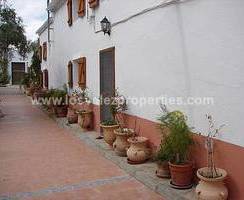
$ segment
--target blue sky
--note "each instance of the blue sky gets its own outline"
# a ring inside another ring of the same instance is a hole
[[[17,14],[21,17],[22,17],[25,27],[27,37],[29,40],[33,40],[37,39],[37,35],[35,33],[37,29],[41,26],[46,19],[47,17],[46,9],[46,5],[47,1],[45,0],[8,0],[8,3],[13,6],[12,7],[16,9]]]

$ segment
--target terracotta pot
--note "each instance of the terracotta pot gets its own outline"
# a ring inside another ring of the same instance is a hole
[[[116,136],[115,142],[113,144],[113,148],[115,151],[115,152],[118,156],[122,156],[123,157],[127,156],[127,152],[126,154],[127,149],[131,146],[130,145],[128,141],[128,138],[132,136],[134,131],[131,129],[126,129],[129,130],[125,132],[121,132],[120,129],[116,129],[114,132]]]
[[[170,173],[168,161],[165,161],[161,162],[157,162],[157,166],[156,175],[161,178],[170,178]]]
[[[176,188],[182,189],[191,188],[192,184],[193,176],[193,165],[192,163],[188,163],[180,165],[173,164],[170,162],[169,161],[169,165],[171,177],[171,186],[172,186]]]
[[[65,105],[61,106],[53,106],[54,112],[57,118],[60,118],[68,116],[67,115],[67,106]]]
[[[127,149],[127,154],[128,160],[134,163],[144,163],[150,156],[151,152],[149,148],[148,147],[148,138],[142,137],[132,137],[128,139],[128,141],[130,144],[130,146],[128,150]]]
[[[218,168],[216,169],[217,171],[221,176],[216,178],[208,178],[203,176],[204,172],[206,172],[208,168],[206,167],[204,168],[198,169],[197,174],[198,178],[200,179],[199,183],[196,188],[197,199],[202,200],[226,200],[228,197],[228,190],[224,183],[225,182],[223,182],[227,175],[227,173],[225,170]]]
[[[27,96],[31,96],[31,89],[30,88],[26,88],[25,92]]]
[[[78,122],[78,115],[75,110],[69,107],[68,109],[67,118],[69,124],[73,124]]]
[[[78,124],[79,124],[81,128],[86,129],[91,129],[92,127],[92,121],[93,113],[94,112],[90,111],[82,110],[84,111],[79,111],[77,112],[78,116]]]
[[[102,125],[100,125],[103,130],[103,134],[105,142],[110,145],[112,146],[116,138],[116,136],[114,132],[115,130],[119,128],[119,125],[115,125],[107,126],[100,124]]]
[[[45,95],[46,91],[41,90],[39,91],[34,92],[33,97],[37,99],[39,98],[43,98]]]

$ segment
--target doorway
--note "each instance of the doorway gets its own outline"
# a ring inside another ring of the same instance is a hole
[[[105,49],[100,51],[100,96],[101,96],[103,100],[104,98],[113,96],[115,91],[115,48],[113,47],[111,48]],[[113,117],[110,111],[110,106],[108,105],[106,105],[102,102],[100,106],[100,120],[103,121],[107,120],[111,120],[114,118]]]
[[[21,84],[21,82],[25,75],[25,63],[23,62],[12,62],[12,85],[17,85]]]

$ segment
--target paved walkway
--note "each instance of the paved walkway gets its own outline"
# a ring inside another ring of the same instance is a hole
[[[155,193],[126,173],[116,165],[110,161],[106,159],[97,151],[88,146],[70,133],[68,130],[59,128],[57,124],[36,107],[30,104],[30,100],[16,91],[16,89],[0,88],[0,96],[1,102],[0,107],[6,115],[4,118],[0,119],[0,200],[11,199],[23,199],[27,200],[31,199],[52,200],[87,200],[91,199],[108,200],[151,200],[162,199],[162,197]]]

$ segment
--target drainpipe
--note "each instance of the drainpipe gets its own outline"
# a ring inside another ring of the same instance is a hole
[[[47,10],[48,18],[48,41],[49,45],[51,41],[50,38],[50,12],[51,11]],[[50,0],[47,0],[47,8],[49,6]]]

